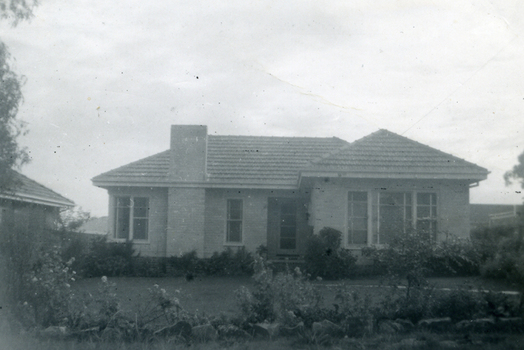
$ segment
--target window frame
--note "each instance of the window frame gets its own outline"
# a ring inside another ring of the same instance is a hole
[[[231,246],[242,246],[244,241],[244,202],[243,198],[227,198],[226,201],[225,226],[224,245]],[[230,223],[234,222],[240,223],[240,241],[234,241],[230,240]],[[230,205],[234,201],[240,202],[240,219],[230,219]]]
[[[419,229],[421,230],[419,222],[426,221],[430,223],[430,229],[428,233],[431,240],[436,240],[438,233],[438,212],[439,214],[438,205],[438,200],[439,196],[436,192],[424,191],[417,191],[414,196],[416,200],[414,219],[415,229]],[[429,195],[429,204],[419,204],[419,195],[423,195],[425,194]],[[429,216],[419,217],[419,207],[424,207],[429,208]]]
[[[346,191],[345,206],[346,206],[345,217],[345,234],[343,240],[344,246],[349,249],[359,249],[363,247],[374,245],[379,246],[387,245],[387,243],[381,242],[381,235],[380,231],[381,221],[381,199],[380,201],[381,194],[400,194],[409,195],[410,199],[410,204],[404,198],[403,207],[404,214],[403,221],[403,230],[405,234],[410,229],[409,224],[411,224],[411,228],[416,229],[421,227],[420,222],[430,220],[430,225],[429,238],[435,242],[438,236],[440,204],[440,195],[439,191],[433,190],[397,190],[393,191],[357,189],[352,188]],[[350,215],[349,211],[350,207],[349,194],[356,192],[367,193],[367,244],[354,244],[349,241],[350,227]],[[419,195],[429,194],[430,205],[419,204]],[[420,207],[429,207],[429,217],[418,217]],[[409,214],[406,210],[406,207],[411,207]]]
[[[151,198],[148,196],[117,195],[116,195],[114,197],[113,210],[113,229],[112,236],[113,240],[122,242],[127,241],[131,241],[134,243],[139,243],[146,244],[150,242],[150,222],[151,218],[150,214],[151,202]],[[127,223],[128,227],[128,235],[126,238],[122,237],[118,237],[119,213],[119,208],[127,208],[129,218]],[[140,238],[135,238],[135,234],[134,229],[135,219],[142,220],[146,220],[147,224],[146,231],[146,239]],[[135,201],[138,199],[146,199],[146,217],[141,216],[139,217],[135,217]],[[120,207],[118,203],[120,199],[129,199],[129,207]]]
[[[362,189],[351,189],[347,191],[346,200],[346,218],[345,223],[346,227],[343,241],[346,248],[354,249],[370,246],[371,242],[370,232],[372,232],[371,227],[372,224],[371,219],[371,211],[372,213],[370,191]],[[358,192],[367,194],[366,195],[366,244],[357,244],[349,242],[350,228],[350,205],[349,194]]]

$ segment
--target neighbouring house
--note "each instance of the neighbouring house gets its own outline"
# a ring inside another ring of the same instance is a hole
[[[107,235],[108,231],[108,216],[102,217],[90,217],[78,230],[79,232],[91,235]]]
[[[40,234],[56,228],[61,209],[75,206],[73,202],[66,198],[46,187],[13,170],[13,184],[11,188],[0,192],[0,226],[2,230],[15,228],[29,231],[35,234]]]
[[[99,175],[92,179],[94,185],[107,189],[109,196],[109,238],[118,241],[132,240],[142,256],[168,257],[195,250],[199,256],[206,257],[230,247],[244,247],[252,252],[261,245],[267,246],[269,259],[298,257],[304,253],[307,236],[327,226],[343,231],[343,246],[357,252],[364,246],[388,243],[392,236],[414,227],[436,240],[441,240],[451,234],[468,238],[470,230],[469,189],[488,177],[486,169],[386,130],[380,130],[352,143],[336,138],[231,136],[207,135],[207,126],[173,125],[171,129],[171,149]]]
[[[471,228],[472,230],[485,227],[508,226],[516,226],[522,216],[524,216],[524,205],[495,204],[470,204],[470,216]]]

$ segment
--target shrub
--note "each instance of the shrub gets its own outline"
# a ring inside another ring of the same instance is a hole
[[[483,263],[495,256],[496,251],[495,247],[499,246],[503,240],[509,239],[515,236],[515,228],[511,226],[505,226],[485,227],[477,228],[471,232],[471,238],[472,242],[479,254],[480,262]]]
[[[316,290],[312,284],[307,281],[298,267],[292,272],[288,271],[273,276],[272,270],[268,268],[263,258],[259,256],[255,257],[254,272],[254,290],[252,293],[248,288],[243,287],[235,292],[244,322],[250,323],[254,323],[267,321],[271,322],[278,321],[285,325],[291,326],[295,326],[299,318],[308,315],[319,315],[322,298],[320,293]]]
[[[428,312],[433,317],[450,317],[453,321],[468,320],[486,316],[486,308],[487,304],[485,300],[484,295],[465,290],[457,290],[448,292],[440,293],[428,308]]]
[[[67,326],[73,336],[80,339],[119,341],[151,341],[159,337],[172,335],[168,330],[179,321],[185,321],[193,325],[202,323],[201,319],[183,309],[178,298],[180,291],[176,290],[174,296],[156,284],[149,290],[149,294],[144,297],[137,306],[136,312],[129,313],[120,308],[120,301],[116,294],[117,285],[109,281],[107,277],[103,276],[96,292],[92,294],[75,295],[70,299],[66,321],[63,325]],[[184,342],[189,340],[182,337],[178,337],[169,341],[180,340]]]
[[[426,234],[415,230],[404,233],[394,235],[389,245],[385,247],[370,247],[363,249],[363,254],[373,259],[374,263],[379,266],[379,269],[384,270],[389,278],[394,280],[405,279],[408,281],[408,295],[411,287],[423,286],[427,284],[426,277],[428,273],[428,261],[433,254],[434,243],[428,238]]]
[[[82,272],[86,277],[115,276],[130,276],[134,275],[134,270],[136,257],[132,242],[128,241],[122,243],[118,242],[108,242],[106,236],[102,236],[92,240],[88,254],[84,256],[82,261],[79,266]]]
[[[493,251],[494,251],[493,255],[487,259],[481,268],[482,277],[504,279],[511,283],[524,284],[524,243],[521,238],[516,235],[512,235],[514,236],[502,239]]]
[[[450,236],[447,240],[434,245],[432,253],[428,259],[425,266],[428,272],[432,276],[470,276],[479,275],[482,256],[477,246],[474,245],[471,240],[465,239],[458,239]]]
[[[216,252],[209,258],[198,258],[196,251],[189,252],[177,257],[173,257],[169,258],[168,263],[170,274],[175,276],[204,275],[251,275],[253,272],[254,259],[252,254],[243,247],[234,252],[230,247],[220,253]]]
[[[352,256],[349,251],[341,248],[341,241],[342,233],[332,228],[326,227],[320,231],[318,235],[311,235],[306,242],[306,250],[304,258],[306,271],[313,277],[320,277],[328,279],[338,279],[348,277],[355,272],[356,257]]]

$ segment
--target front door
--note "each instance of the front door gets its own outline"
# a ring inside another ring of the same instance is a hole
[[[298,206],[297,199],[289,198],[268,198],[268,247],[270,255],[296,255],[298,252],[298,243],[297,238],[298,234],[297,212]]]

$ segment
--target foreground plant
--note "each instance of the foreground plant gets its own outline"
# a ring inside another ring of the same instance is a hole
[[[254,271],[254,290],[252,293],[248,288],[243,287],[235,293],[240,307],[243,319],[247,322],[251,323],[264,322],[273,322],[277,321],[285,325],[294,326],[297,321],[297,316],[304,314],[309,314],[316,310],[320,310],[322,303],[322,297],[320,293],[307,279],[298,267],[292,272],[288,270],[275,276],[262,257],[258,256],[255,258]]]

